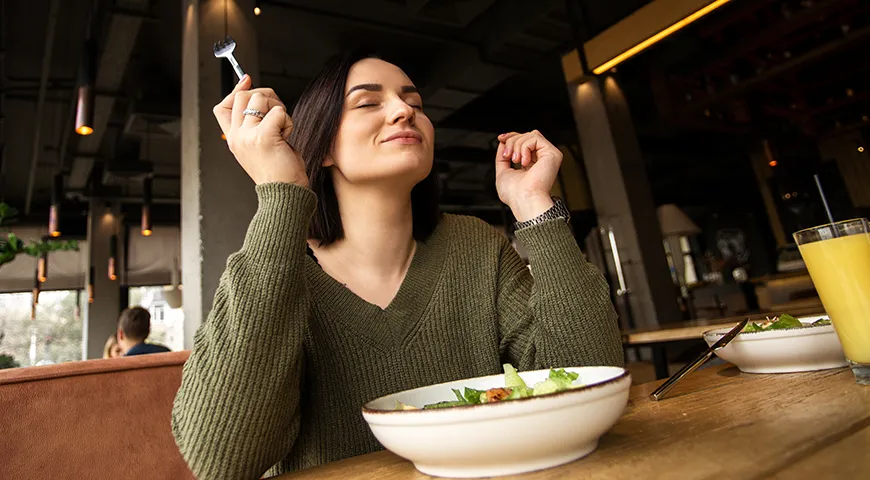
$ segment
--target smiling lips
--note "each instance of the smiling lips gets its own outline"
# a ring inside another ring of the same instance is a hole
[[[384,143],[414,144],[422,144],[422,136],[418,133],[414,131],[410,130],[405,130],[391,135],[384,140]]]

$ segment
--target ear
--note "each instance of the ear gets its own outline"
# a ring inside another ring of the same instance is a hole
[[[119,341],[121,341],[125,338],[123,330],[119,328],[117,331],[117,337]]]
[[[324,160],[322,164],[322,167],[331,167],[335,166],[335,162],[334,159],[330,153]]]

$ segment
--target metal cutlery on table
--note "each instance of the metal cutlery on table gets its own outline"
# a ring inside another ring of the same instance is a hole
[[[656,401],[661,400],[679,380],[695,370],[711,358],[716,351],[724,347],[739,334],[748,322],[748,318],[738,324],[694,360],[683,367],[675,374],[668,379],[649,396]]]

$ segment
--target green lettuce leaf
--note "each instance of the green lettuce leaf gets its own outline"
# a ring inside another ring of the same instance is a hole
[[[566,389],[570,387],[573,383],[580,376],[577,373],[569,372],[564,369],[551,369],[549,373],[549,379],[557,383],[561,389]]]
[[[759,332],[764,330],[760,325],[754,322],[748,322],[746,326],[743,328],[742,332]]]
[[[767,328],[770,330],[782,329],[793,328],[798,328],[803,327],[803,324],[796,318],[788,314],[783,314],[774,322]]]
[[[517,372],[517,370],[510,364],[504,364],[503,366],[505,374],[505,387],[511,389],[518,388],[516,387],[528,388],[526,384]]]
[[[504,400],[513,400],[521,398],[525,398],[530,397],[535,395],[533,388],[523,387],[516,387],[511,390],[511,394]]]
[[[467,402],[461,401],[463,402],[457,401],[444,401],[433,404],[426,405],[422,408],[429,409],[448,408],[458,406],[467,405]]]
[[[533,396],[543,395],[560,391],[565,389],[568,387],[563,387],[556,381],[550,378],[542,381],[535,384],[533,392]]]
[[[468,404],[477,404],[481,403],[480,398],[485,392],[484,390],[478,390],[467,387],[464,390],[464,398]]]

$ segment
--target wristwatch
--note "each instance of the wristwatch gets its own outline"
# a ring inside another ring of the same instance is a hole
[[[515,222],[514,227],[514,231],[526,228],[546,222],[550,220],[559,219],[563,220],[566,223],[570,224],[570,212],[560,198],[556,197],[551,197],[554,203],[554,205],[542,214],[530,220],[519,222]]]

